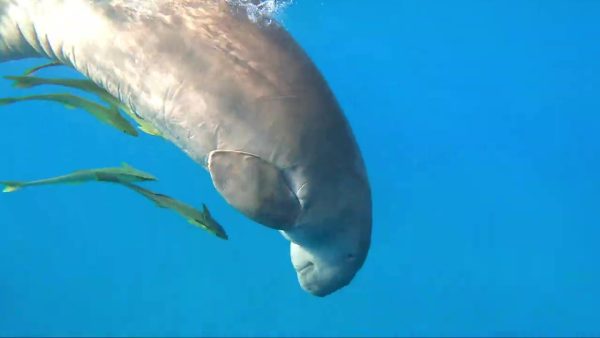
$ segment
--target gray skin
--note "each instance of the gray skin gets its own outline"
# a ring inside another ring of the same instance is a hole
[[[0,0],[0,61],[41,56],[70,65],[123,102],[143,118],[153,124],[163,135],[209,171],[215,187],[230,204],[254,221],[280,231],[291,243],[291,259],[302,288],[316,296],[325,296],[349,284],[366,259],[371,237],[371,192],[363,160],[350,128],[332,92],[317,68],[290,35],[278,24],[257,24],[249,20],[244,11],[233,8],[222,0],[96,0]]]

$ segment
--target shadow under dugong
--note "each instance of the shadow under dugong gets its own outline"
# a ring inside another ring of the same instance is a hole
[[[250,21],[247,16],[221,0],[95,0],[0,0],[0,61],[43,56],[70,65],[118,98],[161,131],[163,135],[209,171],[215,187],[229,204],[254,221],[280,231],[291,243],[291,259],[302,288],[315,295],[324,297],[348,284],[365,261],[371,240],[371,192],[362,157],[349,126],[333,94],[319,71],[290,35],[279,24],[261,25]]]

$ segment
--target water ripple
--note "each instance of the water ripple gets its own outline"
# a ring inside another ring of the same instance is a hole
[[[230,4],[237,7],[241,8],[245,10],[247,14],[249,19],[254,22],[262,21],[270,24],[272,18],[279,13],[293,2],[293,0],[264,0],[260,1],[254,0],[225,0]]]

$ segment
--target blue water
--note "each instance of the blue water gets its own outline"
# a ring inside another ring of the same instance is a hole
[[[205,201],[230,234],[230,241],[220,241],[120,186],[97,184],[43,187],[0,196],[0,335],[287,335],[600,335],[600,99],[600,2],[580,0],[407,1],[299,0],[282,14],[285,25],[319,65],[346,111],[366,160],[374,197],[374,228],[372,248],[366,264],[350,286],[326,298],[316,298],[300,290],[289,260],[288,243],[273,231],[247,220],[224,202],[213,187],[208,175],[173,145],[149,136],[133,139],[97,122],[85,113],[49,103],[25,103],[0,109],[0,179],[30,179],[61,174],[75,169],[118,165],[124,160],[161,178],[150,187],[197,205]],[[0,74],[17,74],[39,60],[2,63]],[[2,80],[0,90],[3,96],[20,94]],[[52,69],[47,75],[69,75],[64,70]]]

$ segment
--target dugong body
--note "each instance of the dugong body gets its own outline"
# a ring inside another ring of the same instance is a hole
[[[222,0],[0,0],[0,61],[43,56],[70,65],[118,98],[209,171],[215,187],[232,206],[255,221],[280,231],[291,243],[291,258],[301,286],[313,295],[324,296],[348,284],[365,261],[370,244],[371,230],[371,193],[362,157],[348,124],[332,92],[316,67],[288,33],[277,23],[258,25]]]

